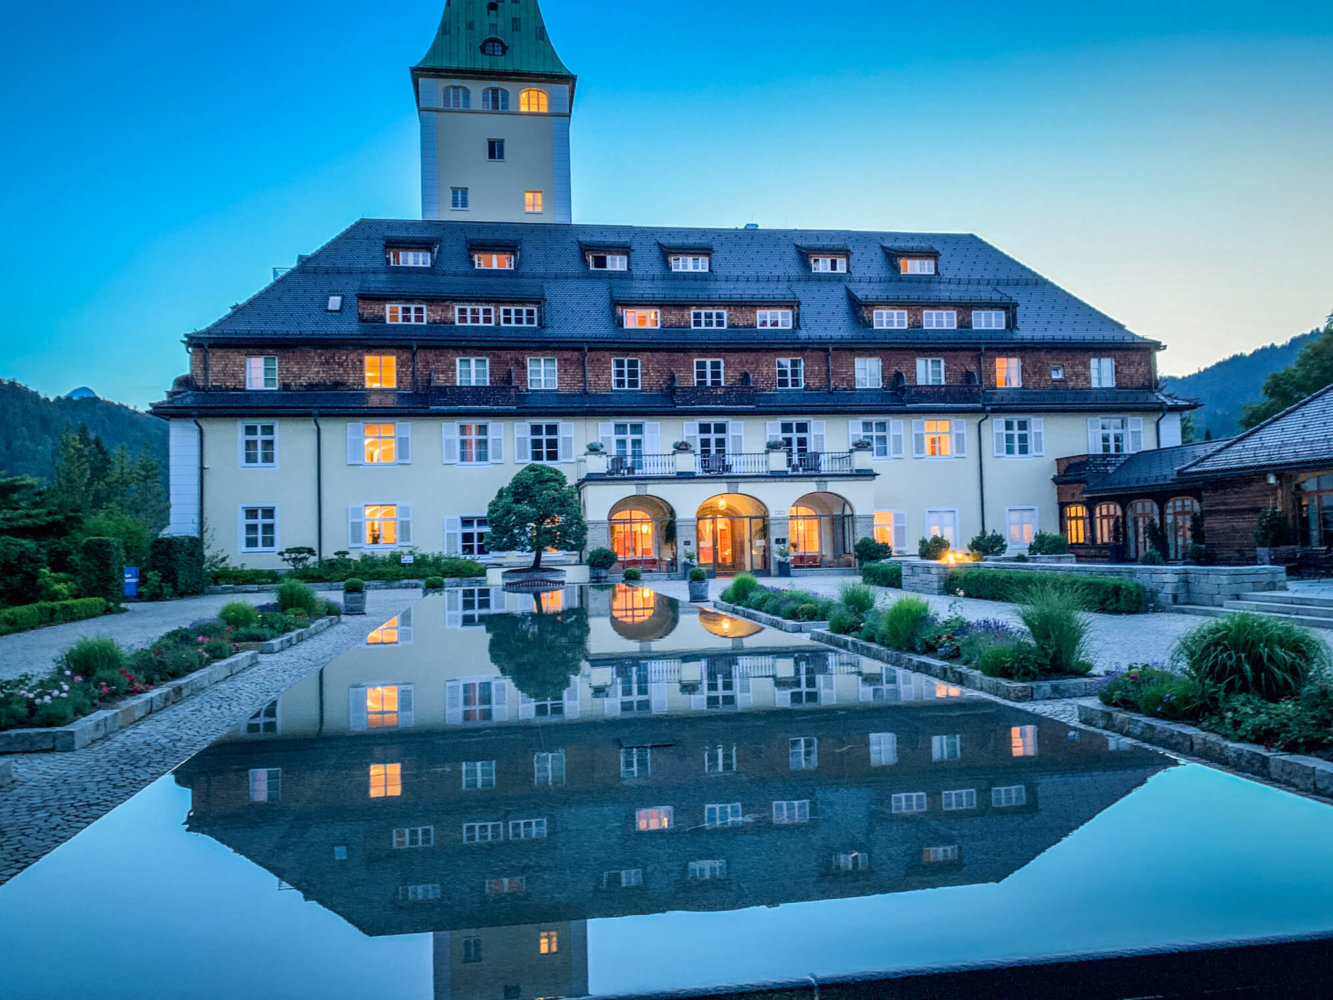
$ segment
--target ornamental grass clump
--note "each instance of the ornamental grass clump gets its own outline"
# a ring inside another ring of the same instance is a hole
[[[858,583],[845,583],[840,588],[838,596],[839,603],[852,611],[863,615],[874,607],[876,602],[876,596],[874,591],[871,587]]]
[[[908,652],[915,651],[920,635],[933,619],[929,605],[923,599],[904,597],[895,602],[882,616],[876,638],[880,644],[892,649]]]
[[[235,629],[243,628],[255,625],[258,621],[259,613],[251,604],[241,601],[227,603],[218,611],[218,617],[229,626]]]
[[[1087,674],[1093,667],[1086,657],[1091,620],[1085,611],[1084,598],[1078,587],[1054,581],[1040,581],[1029,589],[1019,609],[1019,616],[1046,662],[1048,671],[1057,674]]]
[[[733,579],[731,583],[722,593],[721,599],[727,603],[744,604],[749,595],[762,587],[759,581],[752,573],[740,573]]]
[[[280,610],[286,613],[299,612],[307,614],[313,610],[323,606],[311,587],[299,581],[288,579],[278,585],[276,592],[276,599]]]
[[[1272,702],[1299,695],[1312,678],[1321,678],[1326,674],[1329,663],[1328,650],[1322,641],[1307,629],[1281,620],[1242,611],[1206,623],[1181,636],[1174,654],[1177,662],[1189,676],[1198,681],[1215,701],[1230,695],[1253,695]]]

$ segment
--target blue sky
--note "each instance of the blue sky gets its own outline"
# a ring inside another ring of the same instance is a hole
[[[1141,333],[1167,342],[1161,370],[1174,374],[1318,326],[1333,305],[1333,5],[1322,3],[977,3],[817,5],[786,0],[612,5],[545,0],[542,10],[562,58],[580,76],[573,130],[575,221],[974,231]],[[261,288],[272,273],[364,216],[419,216],[417,131],[408,70],[431,41],[443,0],[365,3],[108,4],[23,4],[5,14],[11,46],[0,66],[0,119],[9,149],[0,160],[0,262],[8,298],[0,325],[0,372],[51,395],[87,383],[105,397],[145,406],[187,367],[180,339]]]

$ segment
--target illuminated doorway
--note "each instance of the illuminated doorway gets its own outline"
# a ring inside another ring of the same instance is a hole
[[[625,498],[612,507],[609,522],[611,547],[616,554],[621,568],[636,568],[649,572],[674,572],[676,568],[676,539],[674,510],[670,505],[656,497],[644,495]]]
[[[768,508],[754,498],[739,494],[727,494],[711,498],[698,508],[696,526],[700,565],[723,575],[745,572],[767,573],[769,568]]]
[[[796,568],[846,568],[854,565],[854,522],[852,509],[845,499],[837,494],[820,492],[808,494],[798,499],[788,512],[788,545],[791,551],[792,566]]]

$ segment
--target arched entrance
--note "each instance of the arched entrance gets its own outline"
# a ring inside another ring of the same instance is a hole
[[[616,554],[623,568],[636,568],[650,572],[674,572],[676,568],[676,535],[675,514],[673,508],[663,500],[653,496],[643,495],[624,498],[612,507],[609,517],[611,547]]]
[[[699,564],[723,575],[745,572],[767,573],[769,566],[769,551],[768,510],[761,502],[750,496],[739,494],[726,494],[713,497],[699,507],[696,516]]]
[[[842,497],[834,493],[821,492],[807,494],[798,499],[789,510],[788,543],[791,550],[791,560],[793,568],[838,567],[854,566],[854,523],[851,505]]]

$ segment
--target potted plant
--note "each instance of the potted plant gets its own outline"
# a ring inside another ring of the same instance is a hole
[[[779,545],[775,551],[776,557],[777,575],[780,577],[791,577],[791,564],[790,559],[792,551],[790,547],[786,545]]]
[[[628,584],[638,583],[642,578],[642,573],[640,569],[636,567],[630,567],[625,570],[623,574],[624,582]]]
[[[872,442],[866,439],[859,439],[851,442],[851,449],[855,451],[868,451],[873,447]]]
[[[586,446],[587,453],[592,454],[601,454],[604,450],[604,445],[599,441],[588,442]]]
[[[426,578],[424,582],[424,592],[427,594],[442,592],[444,588],[445,584],[443,577],[439,576],[432,576]]]
[[[673,443],[673,449],[678,452],[691,452],[694,450],[693,445],[689,442],[684,440],[680,440]]]
[[[688,582],[689,600],[693,603],[707,602],[709,589],[706,571],[699,567],[694,567],[689,572]]]
[[[589,551],[586,561],[590,569],[590,577],[593,582],[605,582],[607,575],[607,571],[614,565],[618,558],[615,552],[609,548],[601,547]]]
[[[365,614],[366,601],[365,584],[363,580],[356,578],[350,578],[344,582],[344,593],[343,606],[344,614],[355,615],[361,615]]]

